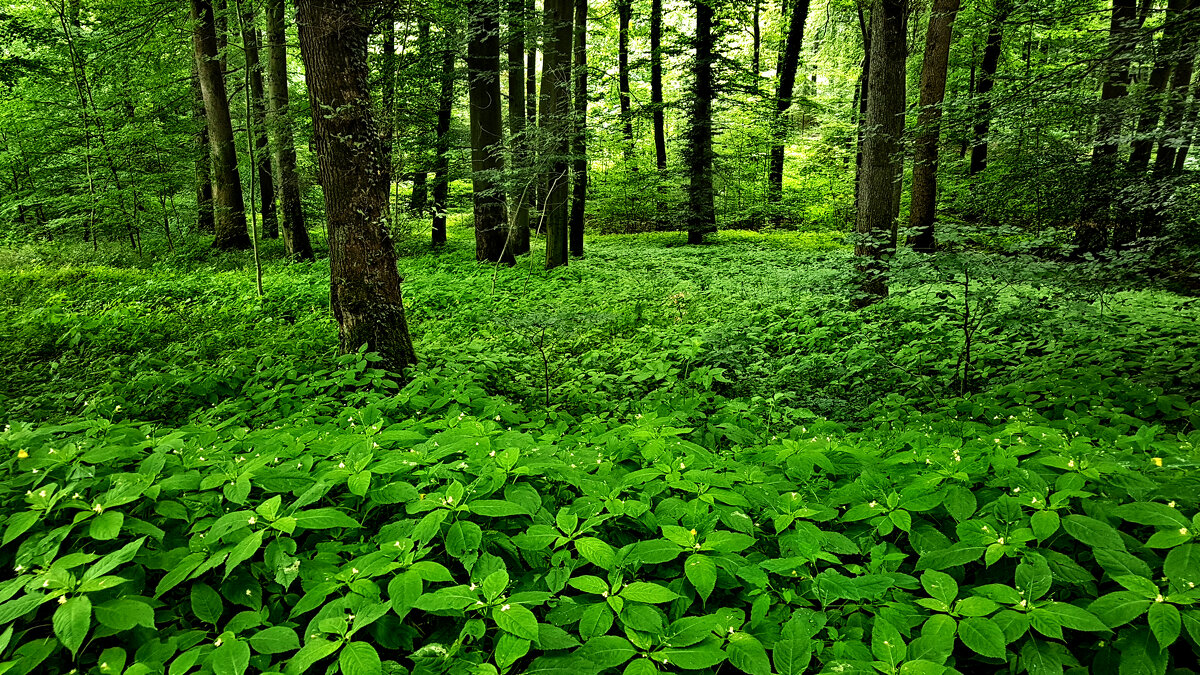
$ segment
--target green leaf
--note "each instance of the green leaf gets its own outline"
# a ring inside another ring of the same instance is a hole
[[[955,608],[955,612],[960,615],[970,617],[980,617],[985,616],[999,609],[999,605],[995,602],[987,598],[979,596],[970,596],[959,601]]]
[[[247,670],[251,653],[249,645],[240,640],[229,638],[223,640],[222,644],[214,650],[210,658],[210,662],[214,675],[243,675]]]
[[[1047,562],[1039,556],[1030,556],[1016,567],[1015,582],[1017,589],[1025,591],[1027,599],[1031,601],[1038,599],[1048,592],[1052,583],[1052,576]]]
[[[382,664],[379,656],[374,647],[366,642],[357,641],[345,644],[339,655],[338,662],[343,675],[382,675]]]
[[[1109,549],[1095,549],[1094,553],[1097,563],[1113,578],[1121,576],[1137,576],[1150,579],[1152,573],[1150,567],[1142,560],[1126,552]]]
[[[360,471],[351,476],[347,481],[347,487],[351,494],[361,497],[365,496],[370,489],[373,474],[369,471]]]
[[[576,638],[566,631],[554,625],[539,622],[538,627],[539,639],[536,641],[539,648],[543,650],[553,650],[568,649],[576,647],[581,644]]]
[[[755,541],[754,537],[743,533],[720,530],[711,533],[707,536],[701,546],[701,550],[711,550],[723,553],[739,553],[752,545]]]
[[[482,542],[482,529],[473,522],[460,520],[451,525],[445,536],[445,544],[447,552],[456,558],[460,558],[478,549]]]
[[[973,515],[977,507],[976,496],[968,489],[960,485],[949,485],[945,490],[945,496],[943,504],[947,511],[956,521],[961,522],[965,521]]]
[[[423,580],[420,574],[412,569],[397,575],[389,583],[387,589],[391,607],[401,619],[404,619],[423,593]]]
[[[1150,608],[1147,614],[1148,624],[1161,649],[1165,650],[1173,644],[1179,637],[1182,626],[1180,612],[1175,606],[1166,603],[1156,602]]]
[[[921,635],[913,640],[908,646],[908,658],[916,660],[926,660],[941,664],[947,660],[952,652],[955,642],[955,637],[957,630],[957,622],[946,614],[934,614],[927,619],[922,628]]]
[[[720,647],[720,642],[711,636],[698,645],[686,648],[668,648],[652,654],[653,658],[667,665],[684,670],[700,670],[713,667],[723,662],[726,658],[726,654]]]
[[[1086,545],[1096,548],[1112,548],[1120,550],[1126,549],[1117,530],[1108,524],[1090,517],[1076,514],[1071,514],[1062,519],[1062,527],[1068,534]]]
[[[1156,640],[1148,629],[1144,627],[1138,627],[1129,631],[1123,631],[1119,669],[1120,675],[1163,675],[1166,671],[1168,656],[1167,652],[1159,648]]]
[[[986,547],[980,546],[968,546],[958,544],[949,548],[933,550],[921,555],[916,566],[917,571],[927,569],[940,570],[963,565],[976,561],[985,554]]]
[[[294,516],[298,527],[309,529],[354,528],[360,527],[359,523],[342,512],[334,508],[327,507],[297,512]]]
[[[33,526],[39,520],[39,512],[35,511],[24,511],[10,517],[4,533],[1,545],[6,546]]]
[[[300,645],[298,637],[294,629],[283,626],[272,626],[256,633],[248,639],[249,644],[257,652],[261,654],[276,654],[299,649]]]
[[[582,640],[586,641],[596,636],[604,635],[611,627],[614,621],[614,615],[607,605],[603,603],[599,603],[590,606],[584,610],[579,622],[579,635]]]
[[[771,665],[765,649],[760,641],[752,635],[739,631],[730,636],[726,649],[727,657],[730,663],[740,670],[751,675],[772,675]]]
[[[288,675],[298,675],[308,670],[312,665],[337,651],[341,642],[323,639],[314,639],[306,643],[287,663],[285,671]]]
[[[106,555],[89,567],[83,576],[83,580],[89,580],[100,577],[133,560],[146,538],[142,537]]]
[[[1049,642],[1030,637],[1023,643],[1020,653],[1020,665],[1026,669],[1030,675],[1061,675],[1063,671],[1063,665],[1057,652]]]
[[[572,577],[567,584],[583,592],[599,595],[608,593],[610,589],[608,583],[598,577],[589,575],[577,577]]]
[[[705,603],[714,590],[717,576],[715,563],[708,556],[693,554],[685,561],[684,572],[686,577],[696,590]]]
[[[177,585],[189,576],[207,557],[205,553],[192,553],[174,566],[168,574],[164,576],[157,586],[155,592],[156,598]]]
[[[1111,510],[1112,514],[1127,521],[1140,524],[1175,529],[1182,527],[1190,527],[1191,523],[1188,518],[1172,507],[1163,504],[1151,502],[1134,502],[1121,505]]]
[[[1138,618],[1148,610],[1153,601],[1137,594],[1126,591],[1117,591],[1100,597],[1087,608],[1110,628],[1116,628]]]
[[[1166,576],[1173,581],[1182,583],[1187,581],[1200,582],[1200,545],[1194,544],[1179,546],[1171,550],[1166,557],[1163,569]]]
[[[89,534],[93,539],[102,540],[111,540],[117,538],[124,521],[124,514],[118,511],[106,511],[92,519],[89,528]]]
[[[657,675],[659,671],[652,661],[644,657],[631,660],[623,672],[623,675]]]
[[[776,642],[772,651],[772,658],[775,669],[780,675],[802,675],[810,662],[815,647],[811,639],[804,638],[802,639],[784,639]]]
[[[885,663],[893,668],[906,658],[907,653],[906,646],[898,630],[887,621],[877,616],[874,621],[871,639],[871,650],[876,659]]]
[[[263,542],[264,534],[264,530],[258,530],[244,537],[234,548],[230,553],[225,563],[225,569],[223,578],[227,578],[234,569],[239,565],[252,557],[261,547]]]
[[[626,600],[649,603],[663,603],[671,601],[681,596],[663,586],[648,582],[635,582],[630,584],[621,591],[619,595]]]
[[[192,585],[190,594],[191,606],[194,615],[202,621],[213,625],[217,624],[223,612],[223,601],[220,595],[212,588],[206,584],[197,582]]]
[[[952,604],[958,593],[958,586],[955,580],[950,575],[934,570],[925,570],[920,579],[921,583],[926,592],[932,597],[939,600],[947,606]]]
[[[485,499],[486,500],[477,500],[469,503],[469,507],[472,513],[483,516],[492,517],[501,517],[521,515],[531,515],[526,507],[510,501]]]
[[[92,604],[87,596],[77,596],[67,600],[64,604],[59,606],[52,618],[53,631],[60,643],[75,655],[84,641],[91,624]]]
[[[1034,536],[1038,539],[1043,541],[1053,535],[1059,529],[1060,523],[1060,518],[1056,511],[1042,510],[1034,513],[1031,518],[1031,525]]]
[[[492,618],[501,629],[523,639],[534,640],[538,639],[538,623],[536,618],[530,610],[521,605],[515,604],[506,604],[493,608]]]
[[[600,669],[614,668],[626,662],[638,652],[629,641],[622,637],[605,635],[590,639],[575,653],[579,656],[586,659]]]
[[[1060,602],[1050,602],[1033,609],[1034,613],[1039,613],[1047,615],[1064,627],[1082,631],[1104,631],[1108,630],[1107,626],[1092,612],[1068,603]]]
[[[1005,637],[1000,628],[993,623],[985,619],[972,617],[959,622],[958,631],[959,638],[965,646],[979,654],[991,658],[1004,659],[1006,654]]]
[[[605,570],[611,570],[616,564],[616,554],[614,550],[608,543],[593,537],[583,537],[575,541],[575,546],[580,555],[589,562],[598,567]]]
[[[501,633],[497,639],[494,651],[494,656],[496,663],[500,670],[505,670],[529,652],[532,641],[516,637],[508,633]]]
[[[155,625],[155,617],[154,610],[145,602],[130,598],[118,598],[98,605],[93,608],[97,622],[106,627],[117,631],[128,630],[136,626],[142,626],[153,629]]]

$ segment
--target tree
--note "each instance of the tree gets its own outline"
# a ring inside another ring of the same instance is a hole
[[[624,148],[625,160],[629,166],[629,170],[637,170],[634,155],[634,145],[630,87],[629,56],[629,26],[632,15],[632,0],[616,0],[618,19],[618,89],[623,135],[625,143]]]
[[[428,171],[424,161],[424,152],[417,160],[422,163],[412,172],[412,181],[413,185],[408,208],[411,213],[420,213],[424,211],[428,200],[427,175]],[[423,16],[418,18],[418,33],[417,48],[422,56],[429,51],[430,30],[430,22]],[[394,104],[388,113],[394,115]],[[388,75],[394,79],[394,71]]]
[[[195,168],[196,176],[195,180],[197,204],[197,231],[204,233],[215,233],[213,205],[213,188],[211,174],[211,149],[203,97],[196,68],[193,63],[191,82],[193,91],[193,116],[196,126],[196,132],[194,136],[194,144],[196,148]]]
[[[1135,174],[1144,173],[1148,166],[1157,136],[1156,132],[1163,111],[1165,94],[1169,84],[1172,68],[1179,54],[1182,25],[1178,15],[1187,8],[1187,0],[1168,0],[1164,17],[1164,26],[1161,39],[1156,43],[1156,57],[1142,97],[1140,113],[1131,147],[1128,169]]]
[[[799,56],[802,49],[805,25],[811,0],[794,0],[791,12],[788,31],[783,53],[780,59],[780,66],[776,97],[776,108],[772,126],[773,143],[770,150],[770,162],[768,176],[767,197],[769,202],[776,203],[781,200],[785,157],[784,146],[788,133],[788,127],[786,117],[791,105],[799,62]]]
[[[935,0],[929,21],[924,58],[920,79],[920,105],[914,149],[909,225],[917,231],[910,242],[915,251],[933,252],[935,245],[934,223],[936,214],[937,178],[940,130],[954,20],[961,0]]]
[[[499,75],[500,55],[499,24],[499,5],[497,0],[468,0],[469,28],[467,60],[472,156],[472,174],[476,247],[476,259],[480,261],[512,263],[514,259],[513,249],[507,244],[509,235],[505,194],[498,182],[504,166],[503,125]]]
[[[663,93],[663,71],[662,48],[663,13],[662,0],[652,0],[650,27],[651,70],[651,97],[656,165],[659,172],[664,172],[667,167],[664,100]]]
[[[979,80],[976,92],[978,101],[974,126],[974,138],[971,150],[969,174],[974,176],[986,169],[988,162],[988,149],[992,103],[990,95],[995,83],[995,78],[1002,53],[1004,25],[1012,9],[1012,0],[997,0],[993,7],[992,20],[989,30],[980,69]]]
[[[544,181],[546,198],[544,208],[546,228],[546,270],[568,263],[568,228],[569,224],[568,201],[569,188],[568,163],[571,141],[570,107],[572,22],[572,0],[544,0],[544,23],[546,37],[543,49],[542,96],[540,115],[540,126],[550,145],[549,171]]]
[[[447,27],[443,32],[442,60],[436,129],[433,194],[433,213],[431,232],[431,244],[436,247],[445,243],[447,235],[446,228],[449,188],[449,154],[450,132],[455,94],[455,35],[452,27]]]
[[[1106,172],[1111,170],[1113,163],[1111,159],[1119,151],[1123,113],[1117,104],[1126,96],[1130,80],[1130,65],[1136,44],[1133,38],[1141,24],[1138,18],[1136,0],[1113,0],[1109,33],[1109,48],[1108,73],[1101,90],[1099,119],[1092,159],[1094,167]]]
[[[264,86],[259,51],[259,34],[252,6],[248,3],[243,7],[241,24],[246,67],[249,75],[252,110],[247,113],[251,118],[254,131],[255,159],[262,220],[262,233],[264,238],[278,238],[279,231],[275,200],[275,191],[266,124]]]
[[[529,204],[533,191],[528,184],[529,152],[526,124],[526,115],[524,59],[527,15],[525,11],[523,0],[508,0],[508,21],[509,33],[507,46],[509,107],[508,116],[510,139],[510,169],[520,178],[511,193],[510,201],[511,233],[511,245],[516,256],[530,252]]]
[[[276,164],[279,170],[282,231],[285,248],[290,255],[303,260],[312,260],[314,256],[302,208],[292,121],[289,108],[290,104],[287,76],[287,65],[284,17],[284,0],[267,0],[266,6],[267,24],[270,125],[276,135],[274,147]]]
[[[1153,170],[1153,177],[1158,181],[1174,172],[1176,153],[1185,145],[1184,130],[1187,113],[1187,101],[1193,74],[1193,64],[1197,51],[1197,32],[1194,24],[1200,17],[1200,4],[1195,0],[1190,0],[1180,21],[1185,27],[1180,29],[1180,36],[1176,43],[1176,51],[1161,128],[1158,138],[1158,149]]]
[[[869,59],[870,74],[858,204],[855,227],[858,240],[855,246],[863,296],[857,303],[862,307],[889,293],[883,272],[881,261],[895,249],[894,223],[900,209],[894,184],[900,177],[900,142],[904,127],[906,50],[904,24],[908,9],[906,0],[873,0],[871,12],[871,33]]]
[[[587,86],[587,51],[586,47],[588,0],[574,0],[575,6],[574,30],[575,34],[574,55],[574,97],[575,111],[573,119],[573,147],[572,186],[573,192],[569,224],[569,247],[571,255],[579,257],[584,255],[584,216],[588,186],[588,163],[586,138],[587,128],[588,93]]]
[[[693,84],[693,99],[688,139],[690,144],[688,151],[689,179],[688,191],[689,205],[685,226],[688,232],[688,244],[702,244],[705,234],[717,231],[713,183],[713,165],[714,153],[713,144],[712,101],[714,97],[714,81],[713,70],[715,43],[713,32],[714,12],[711,0],[692,0],[696,11],[695,56],[695,74]]]
[[[213,172],[213,202],[215,221],[215,235],[213,247],[221,250],[246,249],[252,247],[247,229],[245,208],[237,162],[237,156],[224,79],[218,55],[213,8],[210,0],[191,0],[191,16],[194,23],[193,34],[193,47],[204,104],[210,141]]]
[[[339,343],[342,353],[354,352],[364,346],[382,357],[381,366],[402,377],[404,369],[417,361],[406,322],[395,250],[387,230],[388,222],[390,177],[384,165],[382,143],[374,120],[368,83],[367,52],[371,0],[299,0],[297,17],[321,180],[325,194],[331,277],[330,303],[339,326]]]

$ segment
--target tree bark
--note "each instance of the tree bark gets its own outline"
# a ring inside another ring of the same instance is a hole
[[[476,257],[478,261],[513,263],[514,251],[508,245],[508,230],[506,200],[498,178],[504,167],[503,125],[499,75],[500,60],[499,17],[499,0],[468,0],[469,30],[467,58],[469,89],[472,156],[472,172]]]
[[[917,230],[910,243],[915,251],[929,253],[935,250],[935,227],[940,128],[948,68],[948,58],[953,35],[953,25],[961,0],[935,0],[929,21],[924,58],[920,80],[920,95],[917,134],[914,140],[914,154],[909,225]]]
[[[417,159],[418,167],[412,172],[412,191],[410,197],[408,209],[411,213],[420,214],[426,210],[428,199],[428,167],[425,163],[425,154],[423,149]],[[419,55],[424,55],[429,51],[430,33],[430,24],[427,18],[418,17],[418,34],[417,47]],[[389,114],[395,116],[394,102]],[[394,80],[394,72],[389,76]],[[389,119],[389,125],[393,121]]]
[[[211,176],[211,149],[203,97],[195,64],[193,62],[193,74],[191,80],[194,98],[193,115],[196,125],[194,141],[197,151],[195,163],[197,202],[197,230],[202,233],[215,233],[215,226],[213,204],[213,188]]]
[[[1157,131],[1164,104],[1164,95],[1169,84],[1172,67],[1179,54],[1182,25],[1178,18],[1180,13],[1186,9],[1187,4],[1186,0],[1168,0],[1166,9],[1162,36],[1158,43],[1155,64],[1148,80],[1134,138],[1131,144],[1129,167],[1134,174],[1144,173],[1147,168],[1157,136]]]
[[[545,16],[546,42],[543,48],[543,68],[541,89],[543,98],[540,122],[543,131],[553,147],[549,173],[545,181],[546,201],[544,205],[546,228],[546,270],[568,263],[568,228],[569,224],[568,201],[569,190],[568,161],[571,143],[570,104],[571,75],[570,70],[572,34],[572,0],[545,0]]]
[[[900,140],[904,130],[906,49],[904,23],[907,12],[907,0],[874,0],[871,12],[870,86],[868,91],[860,195],[856,219],[856,230],[859,240],[855,246],[855,254],[858,258],[857,269],[861,277],[862,297],[855,303],[863,307],[887,295],[888,289],[883,267],[883,259],[890,256],[895,249],[894,224],[900,207],[895,188],[900,166]]]
[[[663,9],[661,0],[652,0],[650,28],[651,70],[651,96],[656,164],[659,173],[666,171],[667,165],[665,130],[665,118],[663,88],[662,43]]]
[[[1180,20],[1186,22],[1186,27],[1181,29],[1176,45],[1176,51],[1161,128],[1158,138],[1158,149],[1153,170],[1154,180],[1160,180],[1173,173],[1176,154],[1186,143],[1184,126],[1186,122],[1188,97],[1193,73],[1193,62],[1196,56],[1197,32],[1193,23],[1197,17],[1191,15],[1197,13],[1197,0],[1192,0],[1184,10],[1188,14]]]
[[[245,207],[238,169],[236,150],[223,74],[217,58],[218,53],[213,10],[210,0],[191,0],[191,15],[194,22],[193,47],[204,104],[210,140],[213,171],[213,201],[215,221],[215,235],[213,247],[221,250],[246,249],[251,247],[246,221]]]
[[[436,125],[436,154],[434,166],[434,181],[432,194],[434,214],[432,219],[431,244],[436,247],[445,244],[447,236],[446,227],[449,187],[449,134],[455,97],[454,89],[455,73],[455,48],[453,44],[454,37],[450,31],[446,31],[444,38],[447,42],[442,53],[439,102]]]
[[[867,119],[867,108],[870,85],[871,63],[871,43],[873,31],[874,14],[871,14],[870,23],[864,15],[863,6],[860,1],[857,5],[860,31],[862,35],[864,47],[864,53],[857,91],[856,131],[855,184],[855,213],[859,211],[861,199],[861,184],[863,173],[864,148]]]
[[[686,223],[689,244],[702,244],[706,234],[717,231],[712,173],[714,157],[712,123],[712,101],[715,95],[713,74],[714,50],[713,26],[714,20],[714,11],[708,0],[693,0],[696,13],[695,58],[695,72],[688,155],[689,173],[689,204]]]
[[[1174,175],[1182,174],[1190,148],[1196,141],[1197,119],[1200,114],[1200,77],[1194,77],[1191,99],[1188,109],[1187,116],[1182,133],[1183,145],[1176,154],[1173,170]],[[1200,71],[1200,63],[1193,66],[1193,71]]]
[[[331,306],[339,327],[339,342],[342,353],[354,352],[364,346],[382,357],[381,366],[402,377],[405,368],[417,361],[407,327],[394,246],[388,233],[389,190],[390,178],[384,165],[382,143],[374,120],[368,80],[367,45],[370,28],[367,14],[372,0],[298,0],[297,16],[306,81],[311,98],[312,119],[322,187],[325,193],[331,276]]]
[[[980,68],[976,94],[978,99],[969,167],[969,175],[975,175],[986,169],[988,161],[988,150],[992,103],[990,93],[994,86],[1000,58],[1002,53],[1002,44],[1004,23],[1012,9],[1011,0],[997,0],[993,9],[993,16]]]
[[[624,156],[629,169],[636,171],[631,104],[629,66],[629,25],[632,13],[632,0],[617,0],[618,24],[618,85],[623,137],[625,142],[624,149]]]
[[[389,8],[382,20],[383,26],[383,38],[380,63],[381,72],[381,137],[384,155],[383,162],[389,176],[394,176],[393,157],[393,149],[396,109],[395,111],[396,57],[396,41],[395,12],[394,8]]]
[[[510,199],[512,218],[510,237],[514,255],[521,255],[530,252],[529,203],[534,191],[530,185],[528,176],[529,162],[528,140],[526,136],[526,114],[524,58],[525,54],[526,22],[525,3],[521,0],[507,0],[509,37],[507,46],[509,107],[508,116],[510,139],[511,170],[520,177],[511,192]]]
[[[266,0],[267,23],[270,123],[276,135],[275,156],[280,178],[280,202],[283,240],[288,254],[302,260],[312,260],[314,256],[302,208],[292,122],[289,110],[290,104],[287,75],[286,38],[284,19],[284,0]]]
[[[1111,170],[1113,163],[1111,159],[1118,153],[1124,115],[1119,108],[1119,102],[1126,96],[1130,80],[1130,65],[1135,45],[1135,35],[1140,25],[1137,19],[1137,0],[1113,0],[1109,37],[1110,69],[1101,89],[1099,121],[1093,155],[1093,166],[1106,171]]]
[[[574,31],[575,35],[574,54],[574,102],[572,163],[573,191],[569,225],[569,251],[572,256],[579,257],[584,256],[584,221],[588,184],[588,166],[586,138],[588,101],[587,80],[587,56],[586,41],[588,4],[587,0],[574,0],[575,8]]]
[[[772,128],[773,142],[770,152],[770,161],[768,175],[767,198],[769,203],[778,203],[782,197],[782,187],[785,158],[784,145],[788,135],[787,113],[791,106],[807,16],[809,11],[810,0],[794,0],[789,21],[789,27],[782,58],[776,95],[776,108]]]
[[[244,31],[242,35],[245,53],[245,64],[249,71],[253,123],[254,129],[255,159],[262,220],[262,237],[272,239],[280,237],[275,199],[275,183],[271,163],[271,153],[269,148],[266,121],[264,85],[259,50],[260,38],[252,5],[248,3],[243,10],[242,24]]]
[[[526,124],[530,127],[537,127],[538,121],[537,62],[536,58],[538,41],[536,36],[538,31],[534,30],[536,10],[535,0],[526,0],[525,11],[525,16],[528,22],[525,27],[527,56],[526,71]]]
[[[755,82],[754,88],[758,92],[758,79],[761,73],[761,6],[762,0],[754,0],[753,6],[752,23],[752,62],[751,67]]]

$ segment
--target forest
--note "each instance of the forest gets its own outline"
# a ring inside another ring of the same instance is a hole
[[[429,675],[876,674],[1183,675],[1200,671],[1200,141],[1200,0],[0,0],[0,674]]]

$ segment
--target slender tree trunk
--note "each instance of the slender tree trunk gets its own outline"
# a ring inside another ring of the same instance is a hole
[[[569,223],[568,200],[569,190],[568,161],[571,143],[570,104],[571,76],[572,0],[545,0],[545,28],[546,42],[543,48],[543,74],[541,88],[543,99],[540,122],[543,131],[553,145],[550,171],[545,181],[546,189],[545,217],[547,238],[546,249],[546,270],[568,263],[568,231]]]
[[[665,118],[663,88],[662,41],[663,12],[662,0],[652,0],[650,27],[651,70],[651,96],[656,164],[658,172],[665,172],[667,167],[665,131]]]
[[[899,205],[894,185],[899,178],[900,156],[900,140],[904,129],[906,52],[904,22],[907,11],[907,0],[874,0],[871,13],[870,85],[867,98],[866,131],[863,146],[863,160],[856,228],[859,239],[855,246],[863,296],[856,304],[865,306],[886,295],[888,290],[882,263],[895,249],[894,224]]]
[[[993,88],[1001,54],[1004,23],[1012,9],[1011,0],[998,0],[994,6],[994,15],[989,31],[981,65],[977,90],[978,100],[969,168],[969,175],[975,175],[986,169],[988,161],[988,149],[991,118],[991,102],[990,93]]]
[[[499,9],[498,0],[468,0],[469,30],[467,61],[469,85],[474,221],[477,261],[513,263],[514,252],[508,245],[508,230],[506,202],[498,176],[503,170],[503,125],[499,75],[500,62]]]
[[[211,176],[211,151],[203,96],[194,62],[191,81],[193,92],[193,115],[196,125],[196,132],[194,138],[197,153],[195,162],[197,201],[197,230],[202,233],[210,234],[215,232],[215,226],[213,206],[213,188]]]
[[[1183,140],[1183,145],[1176,154],[1173,172],[1176,176],[1181,174],[1185,166],[1190,147],[1196,142],[1197,124],[1197,119],[1200,114],[1200,76],[1196,76],[1193,83],[1191,101],[1188,107],[1187,118],[1185,122],[1182,136]],[[1200,64],[1192,66],[1194,71],[1200,71]]]
[[[776,95],[776,109],[772,127],[773,142],[770,152],[767,193],[768,203],[778,203],[781,199],[785,158],[784,147],[788,134],[787,113],[791,106],[810,0],[795,0],[792,8],[784,51],[780,63],[779,79]]]
[[[425,211],[428,201],[428,189],[427,185],[428,167],[425,163],[425,153],[421,152],[417,159],[418,165],[412,175],[413,186],[409,204],[409,211],[415,214],[419,214]],[[418,48],[419,54],[424,55],[429,51],[430,30],[430,22],[422,16],[418,21]]]
[[[266,0],[267,23],[270,122],[276,136],[275,157],[280,179],[280,199],[283,241],[288,254],[302,260],[312,260],[314,256],[302,208],[292,121],[289,110],[290,104],[287,75],[286,39],[284,19],[284,0]]]
[[[454,36],[449,30],[444,38],[447,42],[442,53],[439,102],[436,125],[436,154],[434,167],[432,237],[432,245],[436,247],[445,244],[447,237],[446,227],[449,190],[449,134],[455,97],[454,89],[455,75],[455,57]]]
[[[507,46],[509,107],[508,116],[511,152],[511,171],[520,177],[510,194],[511,246],[515,255],[522,255],[530,251],[529,204],[534,192],[528,176],[529,164],[528,140],[526,136],[526,113],[524,60],[526,35],[525,25],[527,16],[523,0],[507,0],[509,37]]]
[[[191,0],[192,19],[195,23],[193,42],[212,150],[215,226],[214,248],[225,250],[251,248],[251,243],[247,229],[245,207],[238,169],[236,151],[224,79],[217,57],[217,44],[211,0]]]
[[[935,0],[929,21],[924,58],[920,80],[920,107],[915,138],[909,225],[917,230],[910,243],[915,251],[929,253],[935,250],[935,227],[940,127],[947,75],[949,53],[953,35],[953,23],[960,5],[960,0]]]
[[[624,154],[629,170],[636,171],[631,104],[629,62],[629,26],[632,14],[632,0],[617,0],[618,24],[618,85],[623,137],[625,142],[624,149]]]
[[[1135,136],[1131,144],[1129,167],[1134,174],[1144,173],[1147,168],[1157,136],[1157,131],[1164,104],[1165,93],[1169,84],[1172,67],[1179,54],[1182,26],[1178,16],[1187,8],[1187,0],[1168,0],[1164,20],[1164,30],[1157,46],[1157,56],[1145,90],[1142,110],[1138,120]]]
[[[708,0],[692,0],[696,13],[695,59],[695,77],[693,85],[692,113],[689,134],[689,205],[686,224],[689,244],[702,244],[706,233],[716,232],[715,199],[713,184],[713,164],[714,158],[712,120],[712,101],[714,97],[714,80],[713,76],[714,46],[713,30],[714,12]]]
[[[247,3],[243,10],[242,24],[244,28],[243,39],[246,66],[249,70],[253,124],[254,130],[255,159],[262,219],[262,237],[274,239],[279,237],[279,230],[275,199],[275,184],[271,163],[271,156],[268,140],[266,121],[264,86],[259,50],[260,38],[252,5]]]
[[[396,32],[395,9],[389,6],[388,10],[382,20],[383,26],[383,37],[380,67],[382,71],[381,84],[381,137],[384,155],[383,162],[389,176],[395,177],[393,162],[393,149],[396,112],[395,107],[396,63]],[[426,34],[428,29],[426,24]]]
[[[752,72],[755,79],[755,90],[757,91],[759,87],[758,79],[761,73],[761,6],[762,0],[754,0],[752,20]]]
[[[867,127],[867,109],[870,86],[871,64],[871,54],[874,14],[871,15],[870,21],[864,16],[863,6],[860,2],[857,7],[860,30],[862,34],[864,47],[864,55],[859,82],[857,100],[855,178],[855,212],[859,212],[861,199],[864,155],[864,146]]]
[[[1093,166],[1106,172],[1112,169],[1112,159],[1119,151],[1122,123],[1125,116],[1119,107],[1119,102],[1126,96],[1130,80],[1130,63],[1135,46],[1135,36],[1138,28],[1136,0],[1113,0],[1109,37],[1110,69],[1102,87],[1097,135],[1093,151]]]
[[[526,0],[525,11],[525,17],[527,22],[525,26],[527,57],[526,70],[526,123],[528,127],[536,127],[538,123],[537,59],[536,59],[539,30],[535,30],[536,16],[535,0]]]
[[[586,138],[588,98],[587,85],[587,58],[586,41],[588,4],[587,0],[574,0],[575,10],[574,31],[575,35],[574,54],[574,95],[573,140],[572,157],[573,193],[569,224],[569,247],[571,256],[581,257],[584,253],[584,220],[588,183],[588,166]]]
[[[355,352],[364,345],[382,357],[381,366],[402,377],[404,369],[417,361],[407,326],[394,246],[387,230],[390,178],[385,169],[381,139],[374,121],[368,79],[367,54],[369,0],[298,0],[297,16],[321,180],[325,194],[331,275],[331,306],[339,327],[339,342],[342,353]]]
[[[1160,180],[1168,176],[1173,172],[1176,154],[1187,143],[1184,136],[1187,111],[1188,96],[1193,73],[1193,62],[1196,57],[1197,33],[1193,22],[1200,17],[1190,16],[1197,13],[1198,1],[1193,0],[1185,7],[1187,26],[1180,29],[1180,34],[1176,44],[1176,51],[1158,143],[1158,148],[1153,171],[1154,180]]]

